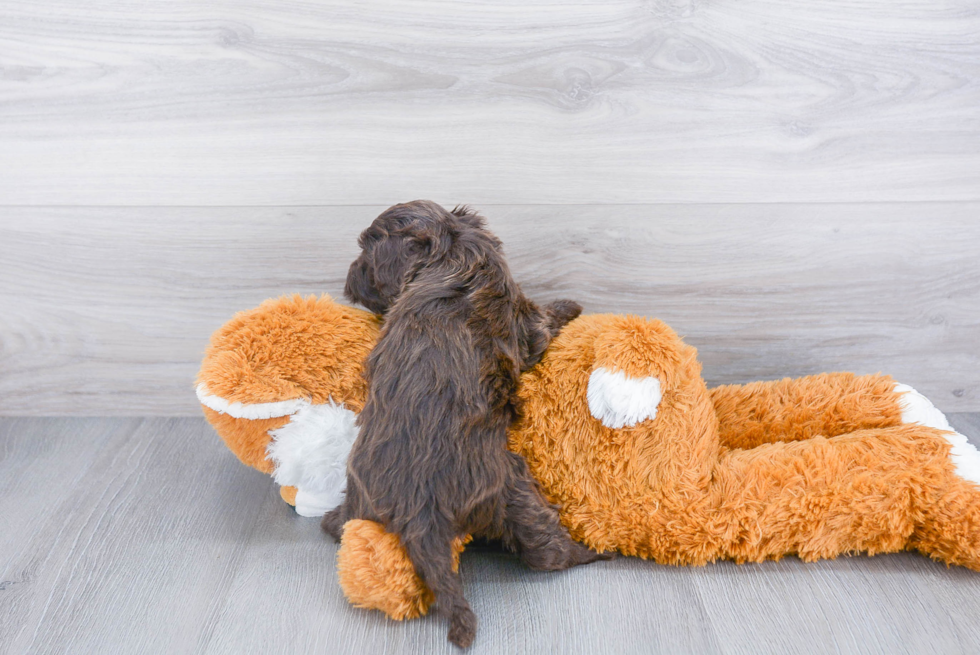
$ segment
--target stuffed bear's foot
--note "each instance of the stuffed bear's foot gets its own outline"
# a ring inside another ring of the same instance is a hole
[[[899,402],[902,413],[902,423],[907,424],[918,424],[944,431],[944,436],[951,446],[950,457],[958,475],[965,480],[980,485],[980,451],[961,434],[955,431],[950,425],[944,414],[927,398],[908,385],[896,384],[894,390],[900,394]]]
[[[935,428],[950,445],[949,458],[954,468],[949,486],[942,495],[929,505],[927,518],[911,537],[911,544],[923,554],[945,562],[980,570],[980,453],[974,445],[951,427],[944,414],[925,397],[908,385],[896,384],[895,390],[900,396],[903,423]]]
[[[954,564],[980,571],[980,489],[973,483],[963,480],[957,480],[945,494],[933,504],[923,525],[916,529],[910,540],[910,545],[923,554],[950,564]]]

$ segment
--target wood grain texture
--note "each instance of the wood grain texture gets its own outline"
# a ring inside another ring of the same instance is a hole
[[[489,206],[481,208],[505,244],[514,275],[532,297],[544,300],[571,296],[592,312],[634,313],[663,319],[700,350],[706,380],[715,384],[804,375],[826,371],[885,372],[920,390],[946,411],[980,410],[980,205],[974,203],[824,205]],[[266,298],[288,293],[329,293],[339,298],[349,262],[356,256],[356,236],[383,207],[292,208],[8,208],[0,226],[0,415],[200,415],[191,385],[210,334],[237,311],[253,307]]]
[[[74,419],[0,419],[0,654],[99,653],[230,653],[456,653],[446,639],[446,621],[437,616],[401,623],[347,605],[337,584],[334,563],[337,545],[320,533],[316,520],[300,518],[280,500],[270,479],[239,464],[202,419]],[[980,642],[980,573],[947,567],[911,553],[870,557],[856,556],[806,565],[795,559],[739,566],[726,562],[699,568],[659,566],[639,559],[621,558],[560,573],[530,572],[513,558],[488,548],[471,548],[461,558],[465,589],[481,622],[473,653],[657,654],[698,653],[752,654],[763,653],[973,653]],[[980,444],[980,414],[950,415],[951,423]]]
[[[478,203],[815,202],[819,201],[980,200],[980,12],[974,0],[855,2],[851,0],[730,0],[444,1],[244,0],[147,2],[6,0],[0,14],[0,205],[286,205],[387,204],[413,197],[452,197]]]

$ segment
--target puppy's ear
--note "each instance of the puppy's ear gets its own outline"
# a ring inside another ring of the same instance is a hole
[[[372,279],[371,281],[378,295],[386,305],[390,305],[401,293],[404,286],[413,276],[412,271],[417,268],[424,258],[424,245],[412,236],[406,237],[398,233],[379,241],[369,253],[370,260],[369,267]]]
[[[521,358],[521,370],[524,371],[533,366],[540,360],[549,344],[566,324],[580,315],[582,308],[578,303],[568,300],[559,300],[540,307],[525,297],[519,304],[517,316],[518,342]]]
[[[541,308],[546,318],[546,328],[552,337],[556,336],[565,325],[576,318],[581,314],[583,308],[580,304],[574,301],[566,299],[562,299],[549,303]]]
[[[376,314],[384,314],[389,304],[382,298],[374,281],[371,268],[362,256],[353,262],[349,269],[344,290],[344,296],[349,300],[360,304]]]
[[[485,229],[485,219],[469,206],[465,205],[457,205],[451,212],[458,220],[469,227],[480,229]]]

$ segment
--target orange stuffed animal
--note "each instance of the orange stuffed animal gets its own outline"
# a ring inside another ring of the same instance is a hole
[[[855,552],[878,553],[912,549],[945,562],[980,570],[980,453],[923,396],[885,376],[838,373],[706,389],[695,350],[659,321],[620,315],[587,315],[572,321],[552,343],[542,361],[522,377],[523,415],[510,431],[508,447],[524,456],[548,499],[556,504],[572,536],[598,551],[613,550],[667,564],[703,564],[721,558],[750,563],[794,554],[807,561]],[[343,491],[346,456],[356,436],[355,416],[366,398],[360,366],[380,334],[378,317],[319,297],[273,299],[236,317],[214,335],[199,375],[197,391],[207,418],[241,461],[274,475],[286,500],[305,516],[319,516],[339,503]],[[396,536],[365,520],[346,524],[338,559],[341,585],[351,602],[402,619],[424,615],[433,597],[416,575]]]

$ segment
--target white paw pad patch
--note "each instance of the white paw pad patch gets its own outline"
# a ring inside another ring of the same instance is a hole
[[[660,380],[655,377],[632,378],[620,371],[614,372],[601,367],[593,372],[589,379],[587,393],[588,404],[591,414],[605,426],[614,429],[633,426],[642,421],[655,418],[662,397]]]
[[[896,384],[894,391],[901,394],[899,403],[902,413],[902,422],[908,424],[918,424],[946,431],[944,435],[951,445],[950,457],[958,476],[980,485],[980,452],[969,442],[965,436],[955,431],[950,425],[944,414],[933,405],[931,401],[908,385]]]

